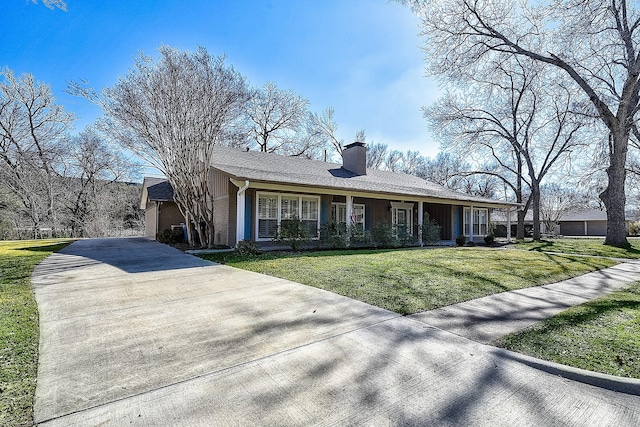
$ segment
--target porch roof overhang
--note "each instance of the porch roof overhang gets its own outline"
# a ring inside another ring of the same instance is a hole
[[[236,182],[249,182],[248,188],[260,190],[271,191],[295,193],[305,193],[325,195],[335,195],[359,197],[384,200],[394,200],[410,202],[423,202],[441,204],[461,205],[492,208],[511,208],[521,206],[515,203],[489,199],[471,197],[467,198],[463,197],[458,198],[444,197],[440,197],[432,195],[409,194],[405,192],[381,191],[374,191],[359,189],[349,189],[326,186],[322,186],[305,184],[294,184],[269,181],[253,180],[246,177],[240,177],[234,176],[229,179],[237,186]]]

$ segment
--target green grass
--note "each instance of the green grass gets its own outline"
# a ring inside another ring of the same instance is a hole
[[[38,241],[22,241],[0,242],[0,344],[0,417],[0,426],[21,426],[32,425],[33,396],[35,392],[39,333],[38,328],[38,312],[30,282],[31,273],[34,267],[51,253],[62,248],[70,243],[69,241],[53,240],[42,240]]]
[[[432,309],[501,292],[550,283],[613,265],[613,261],[602,258],[579,257],[512,250],[493,250],[478,248],[443,248],[441,249],[415,250],[410,249],[386,251],[331,251],[290,254],[270,253],[254,256],[240,256],[230,253],[202,255],[207,259],[321,288],[403,314],[409,314]]]
[[[539,242],[518,242],[514,247],[518,249],[540,252],[555,252],[607,257],[636,259],[640,258],[640,240],[636,239],[629,239],[630,247],[623,248],[603,245],[604,239],[581,239],[563,238],[561,239],[550,239]]]
[[[640,281],[627,289],[567,310],[554,317],[538,323],[519,333],[505,336],[495,344],[507,349],[563,364],[598,372],[625,377],[640,378]]]

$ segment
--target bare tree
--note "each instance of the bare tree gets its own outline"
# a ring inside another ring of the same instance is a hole
[[[457,0],[428,1],[424,0],[399,0],[412,6],[422,19],[423,33],[430,41],[425,44],[431,67],[431,73],[453,79],[459,79],[461,70],[474,69],[479,63],[498,54],[507,54],[526,57],[538,62],[548,64],[564,72],[592,106],[593,113],[606,128],[608,135],[608,151],[607,188],[599,195],[606,207],[608,221],[605,245],[627,245],[625,222],[625,194],[626,164],[631,134],[639,134],[636,124],[640,101],[640,38],[640,15],[636,4],[623,0],[560,0],[542,3],[533,1],[517,3],[505,1]]]
[[[310,133],[314,134],[327,145],[331,147],[341,158],[344,145],[344,140],[338,138],[337,133],[338,125],[334,118],[334,110],[332,107],[328,107],[320,114],[312,113],[309,118],[309,123]]]
[[[581,195],[573,189],[568,188],[556,183],[541,186],[540,209],[540,217],[546,231],[555,230],[561,219],[571,212],[581,207]]]
[[[51,89],[48,85],[36,82],[32,74],[25,74],[17,78],[10,69],[3,69],[0,74],[4,81],[0,83],[0,173],[3,182],[21,201],[27,214],[31,219],[34,231],[34,237],[39,237],[39,229],[43,221],[49,221],[55,236],[58,223],[56,213],[58,167],[62,153],[62,143],[74,119],[73,115],[64,111],[63,107],[56,104]]]
[[[367,145],[367,168],[380,169],[385,169],[385,161],[389,154],[389,149],[387,144],[379,143],[372,143]]]
[[[533,211],[533,240],[540,240],[540,217],[539,212],[541,183],[554,167],[570,158],[571,151],[584,143],[577,135],[584,124],[572,110],[574,103],[572,93],[558,81],[557,76],[525,58],[500,58],[487,64],[489,71],[481,70],[469,76],[473,96],[467,96],[467,87],[461,95],[448,94],[441,101],[425,111],[433,129],[437,132],[444,145],[447,141],[451,141],[448,149],[453,150],[473,161],[482,163],[489,157],[498,168],[471,171],[475,174],[487,174],[500,179],[513,190],[517,202],[526,204],[518,217],[518,238],[524,238],[524,216],[530,204]],[[529,188],[531,197],[524,202],[524,182]]]
[[[304,156],[313,146],[312,139],[305,135],[306,129],[306,121],[309,115],[308,109],[309,101],[290,90],[279,90],[273,82],[268,82],[262,89],[254,90],[250,100],[247,105],[247,112],[250,122],[250,137],[259,147],[261,152],[271,152],[295,156]]]
[[[399,150],[392,150],[388,155],[385,163],[386,169],[392,172],[402,172],[402,167],[404,160],[404,153]]]
[[[427,159],[424,169],[419,172],[418,176],[426,180],[451,188],[456,188],[459,187],[451,182],[460,177],[460,172],[470,169],[470,166],[462,161],[459,157],[454,156],[452,153],[444,151],[440,151],[434,159]]]
[[[229,139],[243,114],[248,97],[247,85],[244,78],[232,68],[225,65],[225,57],[212,57],[203,47],[194,52],[181,51],[163,45],[159,49],[160,57],[156,60],[141,53],[136,59],[133,69],[114,86],[103,90],[101,97],[92,90],[78,84],[72,84],[69,89],[71,93],[83,95],[102,105],[105,116],[103,127],[113,138],[163,172],[173,187],[175,200],[185,217],[186,221],[197,229],[202,244],[210,247],[214,245],[213,195],[208,184],[209,168],[213,154],[213,147]],[[189,243],[194,246],[194,237],[189,226]]]
[[[101,203],[116,185],[118,181],[132,180],[138,168],[134,162],[118,150],[113,149],[93,128],[89,127],[72,139],[66,151],[64,176],[61,180],[62,185],[66,190],[63,195],[64,207],[72,237],[88,237],[105,236],[109,234],[109,227],[102,227],[99,233],[95,231],[98,227],[95,218],[100,217],[109,217],[114,210],[114,206],[105,206]],[[101,207],[106,208],[109,212],[101,212]]]

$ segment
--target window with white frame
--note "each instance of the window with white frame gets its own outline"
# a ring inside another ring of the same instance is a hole
[[[318,228],[319,212],[320,208],[319,203],[319,199],[316,197],[302,197],[301,208],[301,213],[300,218],[303,222],[308,233],[312,237],[317,237],[318,233]]]
[[[352,207],[351,220],[356,232],[364,232],[365,224],[365,204],[353,204]],[[332,203],[331,209],[331,217],[333,221],[346,227],[346,203]]]
[[[395,236],[410,236],[413,232],[413,209],[414,205],[413,203],[397,202],[391,202],[392,212],[392,223]]]
[[[276,238],[278,227],[278,195],[263,194],[258,197],[257,208],[258,212],[257,216],[258,220],[258,238]]]
[[[488,230],[488,209],[484,208],[474,208],[472,217],[471,209],[465,206],[464,211],[464,235],[469,236],[470,234],[470,227],[472,223],[473,229],[473,236],[483,236],[487,234]]]
[[[320,196],[308,196],[288,194],[257,192],[257,197],[258,201],[256,218],[257,224],[257,240],[263,240],[272,239],[277,236],[278,228],[282,222],[296,218],[301,220],[305,225],[310,237],[314,238],[318,236],[320,212]]]

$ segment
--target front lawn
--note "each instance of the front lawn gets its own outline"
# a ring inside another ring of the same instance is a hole
[[[554,255],[516,250],[495,250],[479,248],[439,248],[441,249],[359,250],[331,251],[300,253],[269,253],[252,256],[240,256],[233,253],[226,253],[202,255],[206,259],[257,272],[283,278],[324,289],[403,314],[411,314],[457,303],[496,293],[556,282],[588,272],[614,265],[613,261],[602,258],[577,257],[566,255]]]
[[[2,344],[0,348],[0,426],[21,426],[32,425],[33,396],[35,392],[39,333],[38,326],[38,312],[30,282],[31,274],[34,267],[51,253],[68,245],[71,241],[51,240],[40,240],[36,241],[22,241],[0,242],[0,340]]]
[[[506,336],[497,342],[498,346],[539,358],[588,370],[625,377],[640,378],[640,281],[627,289],[567,310],[554,317],[538,323],[519,333]]]
[[[604,239],[591,239],[562,238],[558,239],[550,239],[539,242],[528,241],[526,242],[518,242],[513,248],[539,252],[555,252],[571,254],[578,254],[607,257],[636,259],[640,258],[640,240],[633,238],[629,239],[630,247],[626,248],[622,248],[611,246],[607,246],[603,245]]]

